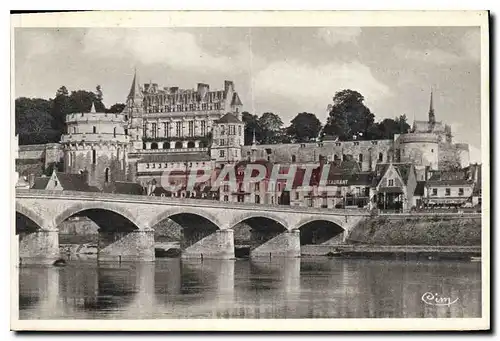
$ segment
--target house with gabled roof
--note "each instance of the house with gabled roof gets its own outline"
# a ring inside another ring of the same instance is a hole
[[[60,190],[71,191],[94,192],[98,192],[100,191],[97,187],[93,186],[89,186],[88,181],[88,175],[85,171],[80,174],[76,174],[57,172],[54,170],[50,177],[44,176],[36,178],[33,185],[30,189],[45,190]]]
[[[410,209],[413,204],[413,198],[417,184],[415,168],[413,164],[409,163],[383,163],[376,166],[373,178],[372,185],[375,194],[373,198],[375,205],[378,209],[389,210],[401,210],[406,211]]]

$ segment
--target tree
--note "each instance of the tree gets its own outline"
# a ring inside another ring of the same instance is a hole
[[[338,136],[340,140],[353,140],[355,135],[359,139],[371,139],[369,132],[373,129],[374,121],[374,115],[364,103],[364,97],[357,91],[348,89],[337,92],[333,98],[333,104],[329,106],[329,116],[324,129],[324,134],[334,135]]]
[[[257,115],[252,115],[248,112],[244,111],[246,112],[242,112],[242,121],[245,125],[244,130],[244,145],[252,145],[254,132],[256,137],[256,141],[260,143],[261,141],[262,133],[261,128],[259,123],[259,119]]]
[[[288,135],[297,142],[306,142],[313,138],[317,138],[321,128],[321,123],[317,117],[311,113],[303,112],[296,115],[294,119],[292,119],[291,124],[287,129],[287,135]]]
[[[124,109],[126,105],[122,103],[115,103],[117,104],[113,104],[110,108],[106,110],[106,112],[111,113],[121,113]]]
[[[393,139],[395,134],[403,134],[408,132],[410,128],[405,115],[401,115],[395,119],[385,119],[378,123],[377,123],[376,127],[377,131],[373,131],[372,138],[379,139]]]
[[[265,144],[270,144],[278,142],[276,138],[277,133],[279,132],[283,125],[281,118],[277,115],[269,112],[265,112],[258,120],[258,125],[260,126],[262,135],[261,134],[262,139],[261,142]]]
[[[61,86],[56,92],[56,95],[53,101],[53,105],[52,105],[50,113],[53,118],[52,124],[52,128],[57,131],[63,131],[65,124],[65,115],[71,113],[71,106],[70,99],[68,95],[68,91],[65,86]]]

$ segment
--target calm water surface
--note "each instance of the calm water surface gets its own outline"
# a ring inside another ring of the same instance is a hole
[[[177,259],[158,259],[153,263],[98,263],[94,261],[71,261],[63,268],[35,266],[23,266],[19,268],[19,319],[140,319],[163,318],[354,318],[411,317],[446,318],[481,317],[481,263],[447,261],[435,262],[325,259],[321,258],[304,258],[299,259],[279,259],[271,261],[230,260],[224,261],[188,261]],[[422,296],[426,291],[459,301],[449,306],[433,306],[422,302]]]

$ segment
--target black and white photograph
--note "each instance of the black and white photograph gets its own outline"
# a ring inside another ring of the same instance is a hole
[[[172,12],[118,13],[104,12],[11,14],[11,100],[12,178],[11,277],[12,305],[11,330],[332,330],[485,329],[489,327],[489,232],[490,209],[488,12],[480,12],[296,12]]]

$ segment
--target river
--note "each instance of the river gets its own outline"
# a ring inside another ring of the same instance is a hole
[[[481,264],[477,262],[445,261],[414,261],[310,258],[255,261],[245,260],[217,260],[191,261],[163,258],[151,263],[98,263],[94,260],[70,261],[66,267],[53,267],[24,265],[19,268],[19,319],[137,319],[182,318],[425,318],[464,318],[481,317]],[[421,299],[425,292],[439,298],[449,298],[450,305],[433,305],[438,300]]]

